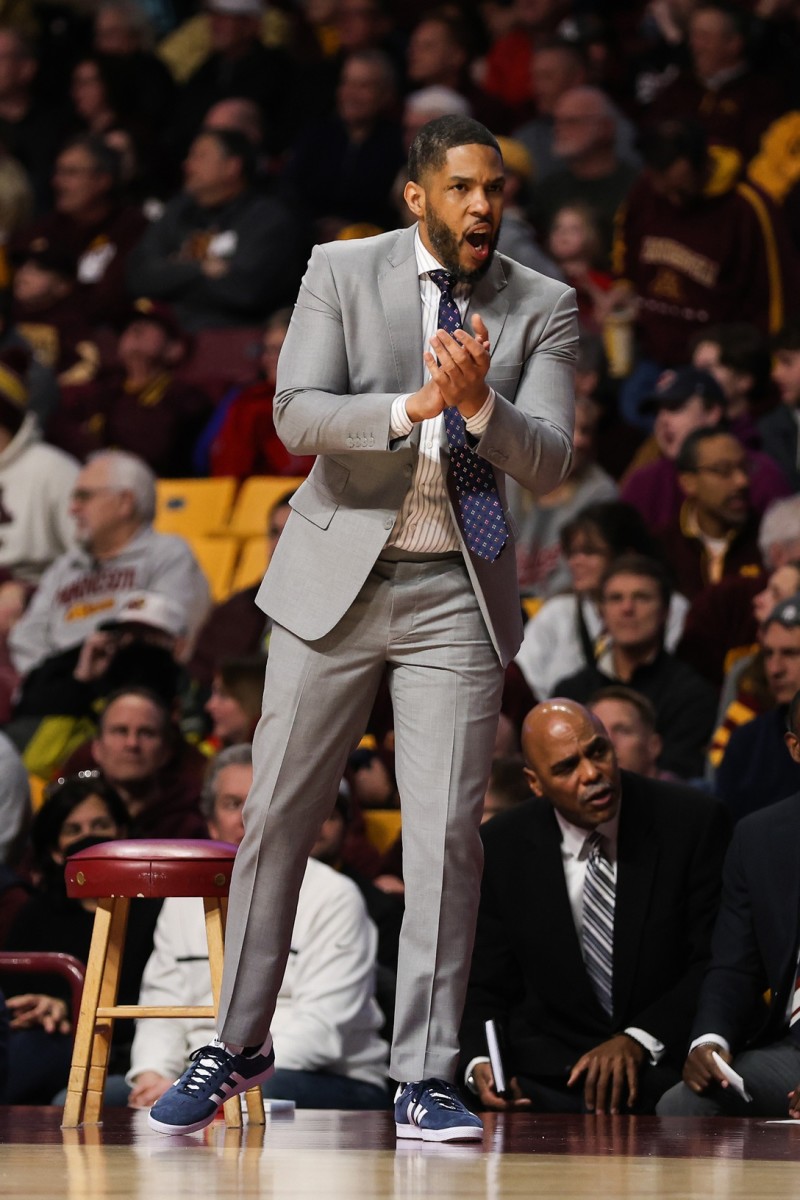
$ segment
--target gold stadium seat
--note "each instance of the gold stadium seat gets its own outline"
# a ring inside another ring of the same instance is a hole
[[[260,583],[266,569],[268,558],[268,541],[264,535],[255,535],[245,539],[242,544],[231,585],[231,593],[236,592]]]
[[[230,596],[240,545],[238,539],[226,535],[214,536],[186,537],[208,582],[211,591],[212,599],[215,604],[222,602]]]
[[[386,853],[396,840],[401,831],[401,813],[399,809],[389,809],[385,810],[373,809],[363,810],[366,835],[371,844],[375,846],[381,853]]]
[[[236,498],[227,531],[242,539],[248,538],[258,535],[264,536],[267,531],[268,516],[275,505],[304,482],[304,477],[254,476],[244,481]]]
[[[161,479],[157,481],[155,527],[158,532],[183,535],[188,538],[217,533],[226,533],[236,490],[236,478],[226,476],[217,478]]]

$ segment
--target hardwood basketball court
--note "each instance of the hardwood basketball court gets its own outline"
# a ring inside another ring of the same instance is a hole
[[[0,1108],[0,1195],[6,1200],[167,1200],[268,1197],[296,1200],[496,1200],[589,1200],[649,1200],[652,1196],[681,1200],[771,1200],[800,1194],[800,1123],[776,1124],[755,1120],[709,1120],[574,1116],[488,1115],[483,1144],[430,1144],[412,1141],[396,1142],[390,1113],[309,1111],[268,1116],[266,1127],[227,1130],[221,1120],[198,1134],[169,1137],[148,1130],[144,1112],[108,1109],[103,1124],[62,1131],[59,1108]]]

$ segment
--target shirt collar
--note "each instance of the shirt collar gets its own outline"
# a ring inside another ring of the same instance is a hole
[[[427,276],[433,270],[447,270],[443,266],[427,248],[422,241],[418,224],[417,226],[414,239],[414,246],[418,272],[419,277]],[[464,283],[457,283],[453,289],[453,294],[455,298],[469,296],[471,292],[471,285]]]
[[[561,832],[561,848],[563,857],[583,860],[587,857],[589,850],[587,843],[593,832],[577,826],[566,820],[558,810],[554,808],[554,813]],[[621,800],[616,814],[612,819],[597,826],[596,831],[604,835],[606,842],[606,849],[612,862],[616,860],[619,819],[621,805]]]

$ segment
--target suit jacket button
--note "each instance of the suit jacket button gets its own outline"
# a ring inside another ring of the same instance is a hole
[[[405,465],[404,470],[404,474],[408,477],[412,476],[413,471],[413,467],[410,463]]]
[[[387,530],[391,530],[395,522],[394,518],[390,517],[386,517],[384,523],[384,525]]]

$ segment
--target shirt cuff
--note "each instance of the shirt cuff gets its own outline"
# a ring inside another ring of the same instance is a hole
[[[650,1056],[651,1065],[657,1065],[664,1056],[666,1049],[665,1045],[656,1038],[637,1027],[627,1027],[623,1032],[645,1048]]]
[[[712,1043],[718,1045],[727,1052],[731,1052],[730,1046],[726,1039],[713,1033],[709,1033],[693,1040],[689,1048],[689,1053],[702,1044]]]
[[[392,404],[390,415],[390,440],[409,435],[413,429],[413,423],[408,416],[406,409],[406,402],[412,393],[396,396]]]
[[[489,393],[482,407],[471,417],[465,420],[466,430],[473,436],[477,438],[483,434],[488,426],[489,422],[494,410],[496,399],[494,389],[490,388]]]
[[[478,1090],[469,1082],[472,1076],[475,1066],[482,1063],[489,1063],[490,1059],[486,1056],[477,1056],[469,1061],[464,1074],[465,1085],[476,1095]]]

